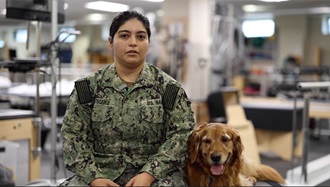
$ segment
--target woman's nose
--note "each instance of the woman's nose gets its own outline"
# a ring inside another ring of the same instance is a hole
[[[135,37],[131,37],[130,40],[129,45],[135,46],[137,44],[136,39]]]

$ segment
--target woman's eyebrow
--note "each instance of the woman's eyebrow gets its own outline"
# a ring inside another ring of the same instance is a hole
[[[125,32],[130,33],[132,32],[128,30],[119,30],[118,33],[127,33]],[[140,33],[147,34],[147,32],[142,30],[140,31],[136,32],[140,34],[142,34]]]

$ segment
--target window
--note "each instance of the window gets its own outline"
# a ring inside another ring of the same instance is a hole
[[[243,33],[247,38],[266,37],[270,37],[274,35],[275,29],[275,24],[273,20],[269,19],[264,19],[266,20],[247,20],[243,21],[242,28]]]
[[[4,40],[0,39],[0,48],[2,48],[6,45],[5,44]]]
[[[26,43],[27,41],[27,35],[28,37],[27,29],[20,29],[16,30],[14,37],[16,42],[21,43]]]
[[[106,41],[108,41],[109,33],[109,31],[110,25],[106,24],[105,23],[102,27],[101,34],[102,39]]]
[[[330,16],[323,16],[322,19],[321,30],[323,35],[330,35]]]
[[[59,37],[59,41],[62,42],[64,40],[65,40],[64,43],[73,43],[76,39],[76,35],[70,35],[69,37],[69,34],[64,32],[65,33],[61,33]],[[60,32],[67,31],[75,31],[75,29],[70,27],[71,28],[64,28],[60,30]]]

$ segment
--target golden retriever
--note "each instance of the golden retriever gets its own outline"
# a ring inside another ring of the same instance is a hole
[[[242,155],[243,149],[243,145],[238,131],[228,125],[217,123],[209,123],[198,126],[194,131],[189,139],[188,146],[188,151],[189,159],[184,169],[185,171],[185,176],[188,186],[253,186],[257,180],[271,181],[280,183],[280,184],[285,185],[285,181],[277,171],[269,166],[261,164],[255,164],[250,162]]]

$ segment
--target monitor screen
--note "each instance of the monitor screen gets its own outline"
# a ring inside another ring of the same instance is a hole
[[[6,0],[6,18],[18,19],[29,20],[34,20],[38,21],[51,22],[52,2],[52,0]],[[64,0],[58,0],[58,23],[64,23],[65,19],[64,8]]]

